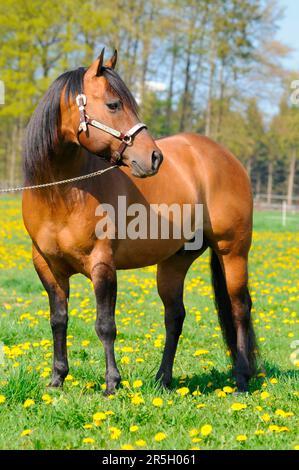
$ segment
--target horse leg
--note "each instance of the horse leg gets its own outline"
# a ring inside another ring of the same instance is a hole
[[[158,292],[164,305],[165,314],[164,319],[165,319],[166,337],[162,361],[156,377],[156,381],[161,381],[162,385],[166,388],[170,386],[172,378],[172,372],[175,355],[179,338],[181,334],[185,315],[185,310],[183,300],[183,296],[184,280],[187,272],[194,259],[198,256],[191,252],[185,252],[181,254],[177,254],[166,260],[158,264],[157,275],[157,282]]]
[[[67,310],[68,306],[69,288],[69,278],[58,274],[53,271],[43,257],[33,247],[33,263],[41,281],[48,295],[50,307],[50,321],[53,337],[53,344],[54,350],[53,361],[52,378],[49,386],[56,387],[62,386],[65,378],[67,376],[69,369],[68,364],[66,338],[67,332],[68,314]]]
[[[251,321],[251,300],[247,285],[248,281],[247,264],[247,256],[236,255],[231,252],[225,255],[217,257],[215,253],[212,254],[212,265],[213,277],[216,301],[218,305],[220,322],[231,353],[234,365],[234,374],[236,379],[237,387],[239,392],[244,392],[248,390],[248,383],[255,370],[255,340],[254,333]]]
[[[116,337],[115,310],[117,289],[116,271],[112,263],[99,262],[93,267],[91,276],[95,291],[97,306],[97,316],[95,326],[96,332],[104,347],[106,363],[106,395],[113,394],[121,379],[119,371],[115,359],[114,344]]]

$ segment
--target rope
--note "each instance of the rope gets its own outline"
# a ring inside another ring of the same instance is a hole
[[[104,174],[106,172],[118,167],[118,165],[114,165],[103,170],[99,170],[95,172],[80,176],[55,182],[46,183],[38,185],[19,187],[3,189],[0,189],[0,193],[7,193],[11,192],[28,190],[45,188],[57,185],[60,185],[87,179]]]

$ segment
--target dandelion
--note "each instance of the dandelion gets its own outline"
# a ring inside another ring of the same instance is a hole
[[[201,435],[203,436],[207,436],[211,434],[212,430],[212,426],[208,424],[201,426]]]
[[[257,430],[256,430],[254,434],[257,435],[261,435],[265,433],[264,430],[259,429]]]
[[[247,436],[245,435],[239,434],[241,435],[236,436],[236,440],[240,442],[243,442],[247,440]]]
[[[263,400],[268,398],[270,395],[267,391],[263,391],[260,395]]]
[[[163,405],[163,399],[162,399],[158,397],[157,397],[152,400],[152,404],[157,407],[162,407]]]
[[[52,397],[48,394],[43,394],[42,396],[42,400],[47,404],[51,404],[53,401]]]
[[[26,399],[23,405],[24,408],[28,408],[34,405],[35,403],[36,402],[32,399]]]
[[[131,398],[131,403],[135,405],[143,404],[144,402],[143,398],[138,394],[134,394]]]
[[[134,447],[130,444],[123,444],[121,447],[122,450],[134,450]]]
[[[90,343],[90,341],[88,340],[84,340],[81,342],[81,346],[83,347],[87,347]]]
[[[233,393],[234,392],[234,388],[233,388],[229,386],[225,386],[224,388],[223,386],[223,391],[227,394]]]
[[[135,432],[140,428],[136,425],[131,425],[129,429],[131,433],[132,432]]]
[[[22,431],[21,434],[22,437],[29,435],[33,432],[31,429],[26,429]]]
[[[189,392],[189,388],[187,387],[184,387],[177,389],[176,392],[177,393],[182,396],[184,396],[188,394]]]
[[[120,436],[122,432],[119,428],[115,427],[111,427],[109,428],[110,434],[110,436],[112,440],[117,440]]]
[[[0,395],[0,404],[4,403],[6,401],[6,397],[4,395]]]
[[[141,439],[140,439],[135,442],[136,446],[141,447],[145,447],[147,444],[145,440]]]
[[[197,357],[197,356],[209,354],[209,351],[204,349],[198,349],[200,350],[196,350],[194,353],[194,356]]]
[[[96,426],[100,426],[104,420],[106,420],[107,417],[105,413],[103,412],[98,412],[93,415],[93,421]]]
[[[200,396],[203,394],[198,390],[195,391],[191,394],[196,397],[196,396]]]
[[[264,422],[266,422],[270,421],[270,415],[266,413],[262,415],[261,418]]]
[[[82,428],[87,429],[91,429],[93,427],[92,424],[88,423],[82,426],[84,427]]]
[[[133,388],[140,388],[143,384],[142,380],[135,380],[133,383]]]
[[[194,428],[189,431],[189,435],[190,437],[194,437],[198,435],[200,431],[198,429]]]
[[[166,439],[166,437],[167,437],[165,433],[161,432],[158,432],[155,436],[154,438],[156,442],[160,442]]]
[[[88,437],[84,438],[83,438],[82,442],[86,444],[91,444],[95,442],[95,439]]]
[[[231,405],[231,409],[235,411],[239,411],[247,408],[247,405],[245,404],[236,402]]]

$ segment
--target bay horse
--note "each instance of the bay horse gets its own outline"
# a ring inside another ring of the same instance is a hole
[[[247,391],[249,380],[254,370],[255,345],[253,328],[250,317],[251,301],[248,289],[248,257],[252,233],[252,195],[248,177],[240,162],[226,149],[206,137],[191,133],[183,133],[154,141],[143,124],[139,122],[137,104],[129,90],[114,69],[117,58],[116,52],[105,64],[103,51],[88,69],[82,68],[65,73],[55,80],[39,104],[28,125],[24,149],[24,167],[26,183],[31,185],[71,178],[107,168],[111,162],[123,164],[101,176],[50,188],[28,190],[23,192],[23,221],[32,241],[34,266],[48,294],[54,347],[53,368],[50,386],[61,387],[69,371],[66,341],[68,317],[69,279],[73,274],[81,273],[93,282],[97,306],[95,330],[104,347],[106,362],[106,394],[113,394],[121,379],[115,358],[114,345],[116,335],[115,312],[117,289],[116,270],[144,267],[157,264],[157,288],[165,309],[166,338],[162,360],[156,379],[166,388],[171,384],[174,359],[185,316],[183,297],[184,280],[191,263],[209,247],[211,251],[212,278],[221,327],[231,355],[238,391]],[[98,206],[107,202],[116,207],[118,195],[125,195],[129,203],[203,204],[203,246],[197,250],[184,250],[185,239],[99,239],[95,234],[95,226],[99,219],[95,214]]]

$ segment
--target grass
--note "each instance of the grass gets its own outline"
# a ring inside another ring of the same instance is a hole
[[[208,255],[204,255],[191,268],[186,282],[185,299],[187,315],[175,362],[173,390],[165,393],[156,387],[154,379],[161,357],[164,333],[162,308],[155,286],[155,267],[118,273],[119,290],[116,316],[118,328],[116,352],[124,383],[113,398],[105,398],[102,393],[104,381],[104,358],[103,351],[94,330],[95,302],[89,282],[81,276],[75,276],[71,283],[70,317],[68,333],[70,372],[63,390],[47,390],[52,359],[52,347],[47,298],[31,264],[30,253],[30,242],[22,226],[20,211],[20,198],[0,198],[1,227],[0,248],[0,339],[3,343],[5,355],[0,370],[0,449],[114,449],[125,448],[170,449],[292,449],[299,445],[297,412],[298,408],[298,369],[293,341],[298,339],[299,273],[298,219],[292,216],[284,230],[274,213],[258,213],[255,217],[254,239],[250,263],[250,284],[254,304],[253,317],[260,349],[260,365],[264,367],[265,374],[252,380],[248,396],[234,396],[231,392],[235,386],[230,374],[230,365],[221,336],[213,303],[208,260]],[[237,412],[231,408],[236,402],[245,406]],[[98,412],[102,412],[101,420],[92,418]],[[244,440],[237,440],[237,436],[245,436]]]

